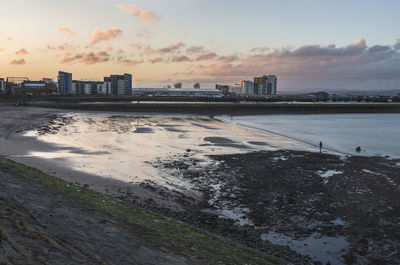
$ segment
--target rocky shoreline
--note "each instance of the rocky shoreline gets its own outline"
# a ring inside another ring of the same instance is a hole
[[[392,160],[381,157],[342,157],[334,155],[297,151],[282,150],[278,151],[212,156],[214,162],[208,168],[199,168],[195,166],[201,162],[187,154],[153,163],[158,167],[168,170],[196,184],[197,189],[204,194],[204,202],[195,206],[188,204],[186,212],[176,213],[163,209],[157,209],[162,213],[195,225],[245,244],[269,254],[280,256],[296,264],[304,263],[359,264],[395,264],[400,262],[399,246],[400,230],[400,191],[399,160]],[[294,245],[287,242],[288,247],[272,245],[262,237],[270,234],[300,242],[303,246]],[[306,256],[314,252],[306,247],[311,242],[327,245],[321,250],[328,252],[318,256]],[[299,255],[292,250],[301,251],[304,256]]]

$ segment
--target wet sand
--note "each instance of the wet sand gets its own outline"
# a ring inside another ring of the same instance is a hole
[[[203,202],[202,194],[193,189],[193,185],[180,177],[173,176],[169,173],[162,174],[159,170],[150,164],[153,161],[180,154],[193,155],[203,160],[203,165],[210,162],[206,155],[217,154],[228,154],[253,150],[273,150],[278,143],[292,149],[300,149],[305,148],[293,141],[289,141],[273,135],[268,135],[228,125],[220,121],[201,116],[169,115],[157,116],[89,113],[63,112],[46,109],[30,108],[18,109],[10,108],[3,111],[5,118],[0,129],[2,149],[0,155],[6,155],[14,160],[40,169],[47,173],[76,184],[89,186],[91,189],[120,198],[127,197],[136,202],[143,203],[150,200],[157,204],[178,211],[183,210],[182,197],[188,200],[187,205]],[[165,190],[166,198],[144,187],[154,186],[154,183]],[[262,146],[252,144],[251,140],[270,143]]]

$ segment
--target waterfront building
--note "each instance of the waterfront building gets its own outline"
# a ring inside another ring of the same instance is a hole
[[[230,94],[240,95],[242,90],[242,88],[241,84],[237,84],[229,86],[228,91],[229,95]]]
[[[265,85],[262,83],[253,83],[254,90],[254,94],[258,95],[262,95],[262,93],[265,89]]]
[[[277,77],[274,75],[264,75],[261,77],[255,77],[254,80],[254,84],[256,84],[257,88],[258,94],[264,95],[266,94],[270,95],[274,95],[277,94]]]
[[[111,94],[116,95],[128,95],[132,94],[132,75],[130,74],[126,74],[122,75],[111,75],[110,78]]]
[[[103,82],[99,82],[98,84],[97,82],[96,90],[97,94],[102,95],[104,95],[105,94],[103,90],[104,83]]]
[[[276,95],[277,93],[277,77],[274,75],[268,75],[267,86],[267,94],[272,95]]]
[[[59,71],[58,74],[58,92],[61,94],[65,95],[72,94],[72,73],[70,73]]]
[[[4,78],[0,78],[0,94],[6,94],[6,83]]]
[[[228,95],[229,93],[229,86],[227,85],[222,85],[216,84],[216,89],[220,91],[223,95]]]
[[[13,94],[16,95],[48,95],[51,93],[49,84],[46,83],[42,81],[23,81],[22,83],[16,84],[13,87]]]
[[[112,94],[111,89],[111,81],[110,77],[104,77],[104,82],[102,84],[101,90],[101,94],[110,95]]]
[[[144,96],[177,97],[207,97],[218,98],[222,97],[221,91],[217,89],[206,89],[202,88],[198,89],[192,88],[182,88],[178,89],[174,88],[132,88],[132,94],[136,96]]]
[[[47,84],[48,90],[48,94],[53,94],[53,93],[57,92],[57,84],[55,83],[53,79],[49,78],[42,78],[42,80],[41,81]]]
[[[268,78],[266,75],[261,76],[263,77],[254,77],[254,84],[256,84],[258,92],[259,95],[263,95],[267,94],[266,91],[267,84]]]
[[[247,80],[243,80],[242,82],[241,80],[241,94],[251,95],[254,94],[254,83],[251,81]]]
[[[91,81],[84,81],[83,92],[83,94],[88,95],[93,95],[98,94],[98,88],[102,83],[103,82]]]
[[[85,83],[84,81],[74,80],[73,79],[72,86],[72,90],[71,94],[77,95],[81,95],[84,94],[84,87]]]

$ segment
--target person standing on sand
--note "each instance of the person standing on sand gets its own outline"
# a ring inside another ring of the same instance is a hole
[[[322,153],[322,147],[323,145],[321,140],[319,144],[320,149],[320,153]]]

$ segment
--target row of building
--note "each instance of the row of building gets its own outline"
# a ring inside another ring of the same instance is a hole
[[[225,95],[237,96],[260,95],[277,95],[277,77],[274,75],[264,75],[260,77],[255,77],[254,81],[244,80],[238,84],[232,85],[216,85],[216,89],[202,89],[198,88],[192,89],[185,89],[181,88],[171,89],[132,89],[132,75],[126,73],[122,75],[111,75],[108,77],[104,77],[103,81],[89,81],[73,80],[72,73],[59,71],[56,82],[49,78],[44,78],[40,81],[30,81],[25,77],[8,77],[6,80],[0,77],[0,94],[27,95],[50,95],[54,94],[67,95],[133,95],[140,96],[144,95],[157,96],[178,96],[201,97],[219,97]]]
[[[132,95],[132,75],[128,74],[118,75],[112,75],[109,77],[104,77],[104,81],[100,82],[96,81],[88,81],[72,80],[72,73],[69,73],[60,71],[56,82],[49,78],[44,78],[39,81],[31,81],[26,77],[14,77],[0,78],[0,94],[17,95],[50,95],[54,94],[69,95],[93,95],[97,94],[110,95]]]
[[[97,94],[108,95],[132,95],[132,74],[115,75],[111,75],[108,77],[104,77],[104,81],[87,81],[73,80],[72,73],[69,73],[60,71],[58,74],[58,93],[65,95],[93,95]]]
[[[9,77],[6,79],[0,77],[0,95],[47,95],[53,94],[57,92],[57,85],[52,79],[48,78],[44,78],[40,81],[31,81],[26,77]]]
[[[278,80],[275,75],[262,75],[264,76],[254,78],[254,81],[244,80],[239,83],[232,85],[221,85],[217,84],[215,88],[219,90],[225,95],[277,95],[277,86]]]

